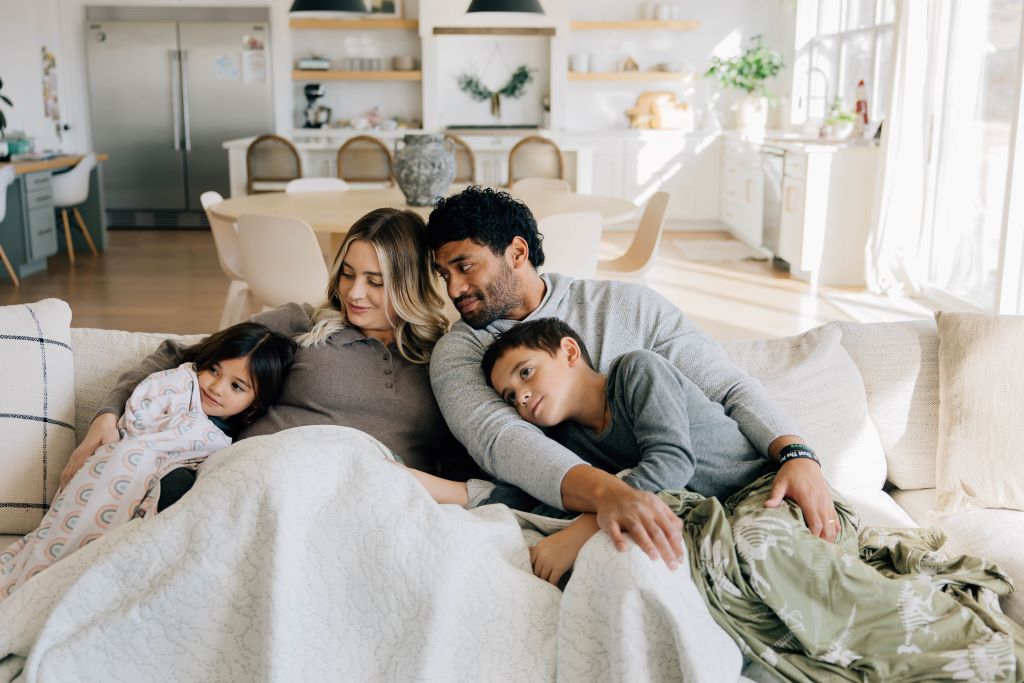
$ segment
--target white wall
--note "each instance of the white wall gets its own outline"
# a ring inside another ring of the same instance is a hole
[[[53,121],[44,116],[42,75],[43,71],[42,48],[55,54],[59,108],[63,122],[74,121],[75,102],[69,65],[75,61],[75,54],[66,48],[65,41],[61,41],[61,24],[59,20],[59,0],[0,0],[0,78],[4,82],[3,93],[14,102],[13,108],[0,104],[7,118],[8,132],[21,131],[34,138],[37,149],[59,148],[62,144]],[[67,132],[61,131],[66,146],[75,147],[77,128]]]

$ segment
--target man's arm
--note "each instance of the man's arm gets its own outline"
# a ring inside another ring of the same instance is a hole
[[[659,307],[652,330],[655,340],[650,348],[673,363],[710,398],[722,404],[727,415],[736,421],[744,434],[758,450],[777,463],[779,451],[787,444],[804,442],[799,437],[799,428],[767,392],[761,383],[737,366],[720,346],[660,295],[652,293]],[[780,467],[768,505],[775,507],[788,497],[802,509],[809,529],[813,534],[831,541],[837,536],[838,524],[829,524],[836,516],[831,493],[818,465],[814,462],[793,460]]]

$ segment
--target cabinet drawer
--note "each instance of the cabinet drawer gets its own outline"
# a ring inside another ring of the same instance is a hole
[[[27,194],[31,194],[39,192],[44,192],[48,194],[51,192],[51,175],[48,171],[44,172],[26,174],[22,177]]]
[[[31,212],[39,209],[46,208],[53,211],[53,201],[51,187],[47,184],[40,190],[26,193],[27,206],[27,210]]]
[[[784,172],[785,176],[790,176],[796,179],[806,179],[807,171],[807,155],[802,153],[787,152],[785,157]]]
[[[43,208],[30,211],[28,215],[28,245],[29,257],[33,260],[47,257],[57,252],[57,241],[55,217],[51,205]]]

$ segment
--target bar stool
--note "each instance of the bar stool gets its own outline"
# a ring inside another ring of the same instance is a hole
[[[97,163],[96,154],[90,153],[82,158],[72,169],[64,173],[52,175],[52,190],[54,207],[61,210],[68,255],[70,263],[75,264],[75,257],[68,216],[69,207],[75,218],[77,225],[93,255],[98,255],[98,252],[79,211],[78,206],[85,202],[89,194],[90,174]]]
[[[0,170],[0,222],[3,221],[6,215],[6,199],[8,186],[14,182],[16,174],[15,170],[13,166],[6,166]],[[15,271],[1,244],[0,247],[0,260],[15,286],[19,286],[20,282]]]

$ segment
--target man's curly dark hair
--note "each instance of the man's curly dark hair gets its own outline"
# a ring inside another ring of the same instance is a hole
[[[439,199],[436,203],[428,219],[427,232],[430,247],[435,251],[447,243],[470,239],[491,249],[497,255],[501,257],[515,236],[521,236],[528,244],[530,262],[536,268],[544,264],[542,237],[538,232],[536,220],[526,205],[505,192],[477,186],[472,186],[457,194]]]

